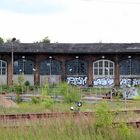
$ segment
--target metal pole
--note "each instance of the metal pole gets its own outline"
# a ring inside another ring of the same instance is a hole
[[[23,75],[24,73],[25,65],[24,67],[25,60],[25,56],[22,56],[23,62]]]
[[[36,70],[37,69],[33,68],[33,78],[34,80]],[[35,84],[34,82],[33,89],[33,93],[35,96]]]
[[[51,72],[52,74],[51,69],[51,62],[52,56],[49,56],[50,62],[50,83],[52,79],[51,78]]]
[[[34,78],[33,82],[34,80],[34,84],[35,86],[35,81],[34,77],[35,79],[35,74],[36,70],[37,69],[33,68],[33,80]]]
[[[78,77],[78,69],[79,63],[78,65],[79,61],[78,63],[79,56],[76,56],[77,64],[77,66],[76,71],[77,69],[76,74]]]
[[[126,109],[126,92],[128,91],[125,91],[125,111]]]
[[[16,40],[16,38],[14,36],[11,41],[11,49],[12,47],[11,53],[11,57],[12,61],[11,59],[12,63],[11,61],[12,69],[11,68],[12,77],[12,85],[13,83],[13,79],[14,67],[13,65],[14,61],[14,53],[13,46],[14,48],[14,43]]]
[[[130,70],[129,68],[130,72],[129,74],[130,76],[131,82],[130,87],[132,87],[132,82],[133,82],[131,78],[133,78],[131,76],[132,72],[131,65],[132,61],[131,63],[131,56],[128,56],[129,60]]]
[[[12,44],[12,51],[11,56],[12,54],[11,58],[12,56],[12,62],[11,63],[12,67],[11,71],[12,75],[12,86],[13,84],[13,70],[14,72],[13,68],[14,70],[13,65],[14,58],[13,45],[13,41]]]
[[[131,56],[128,56],[130,65],[130,76],[131,74]]]

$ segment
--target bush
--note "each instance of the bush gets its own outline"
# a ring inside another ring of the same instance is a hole
[[[113,115],[111,114],[111,110],[107,103],[108,102],[103,102],[97,106],[96,109],[96,115],[95,113],[96,117],[96,125],[95,123],[96,129],[113,127],[112,126],[113,122]]]
[[[122,125],[121,123],[118,129],[118,133],[121,139],[124,140],[131,140],[132,136],[132,131],[133,133],[132,129],[125,124],[122,123]]]
[[[51,107],[53,103],[53,99],[49,96],[48,96],[44,98],[43,97],[42,103],[45,107],[46,108],[50,108]]]
[[[41,89],[41,93],[44,97],[45,96],[49,94],[49,84],[47,82]]]
[[[26,86],[30,86],[30,82],[29,81],[25,81],[24,85]]]
[[[34,96],[32,98],[32,103],[36,104],[39,103],[40,103],[40,99]]]
[[[16,97],[15,101],[16,99],[16,103],[21,103],[22,101],[22,97],[18,94],[17,93]]]
[[[60,95],[61,93],[64,97],[64,101],[68,103],[70,103],[79,101],[81,96],[80,97],[80,93],[78,87],[70,85],[66,83],[62,83],[59,85],[59,89]]]

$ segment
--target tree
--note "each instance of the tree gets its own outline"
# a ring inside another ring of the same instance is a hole
[[[44,37],[41,41],[36,41],[33,43],[50,43],[51,42],[48,36]]]
[[[50,40],[48,36],[47,36],[40,42],[45,43],[50,43]]]
[[[15,38],[14,36],[11,40],[11,38],[6,40],[6,43],[17,42],[15,43],[20,43],[20,40]]]
[[[0,44],[3,44],[4,42],[4,41],[2,37],[0,37]]]

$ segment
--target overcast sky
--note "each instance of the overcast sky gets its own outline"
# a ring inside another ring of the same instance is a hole
[[[5,39],[15,37],[22,42],[33,42],[38,41],[42,39],[46,36],[50,38],[52,43],[56,42],[63,43],[85,43],[106,42],[110,42],[114,43],[119,42],[140,42],[140,0],[0,0],[0,37],[3,37]]]

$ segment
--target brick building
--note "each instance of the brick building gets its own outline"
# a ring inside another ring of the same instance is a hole
[[[57,83],[61,81],[66,81],[71,84],[83,86],[111,86],[136,85],[140,85],[140,43],[133,43],[129,44],[125,43],[93,43],[83,44],[61,43],[46,44],[40,43],[10,43],[6,44],[0,45],[0,84],[7,84],[9,85],[17,81],[18,77],[21,73],[24,73],[24,78],[32,84],[38,84],[43,85],[46,81],[54,83]]]

